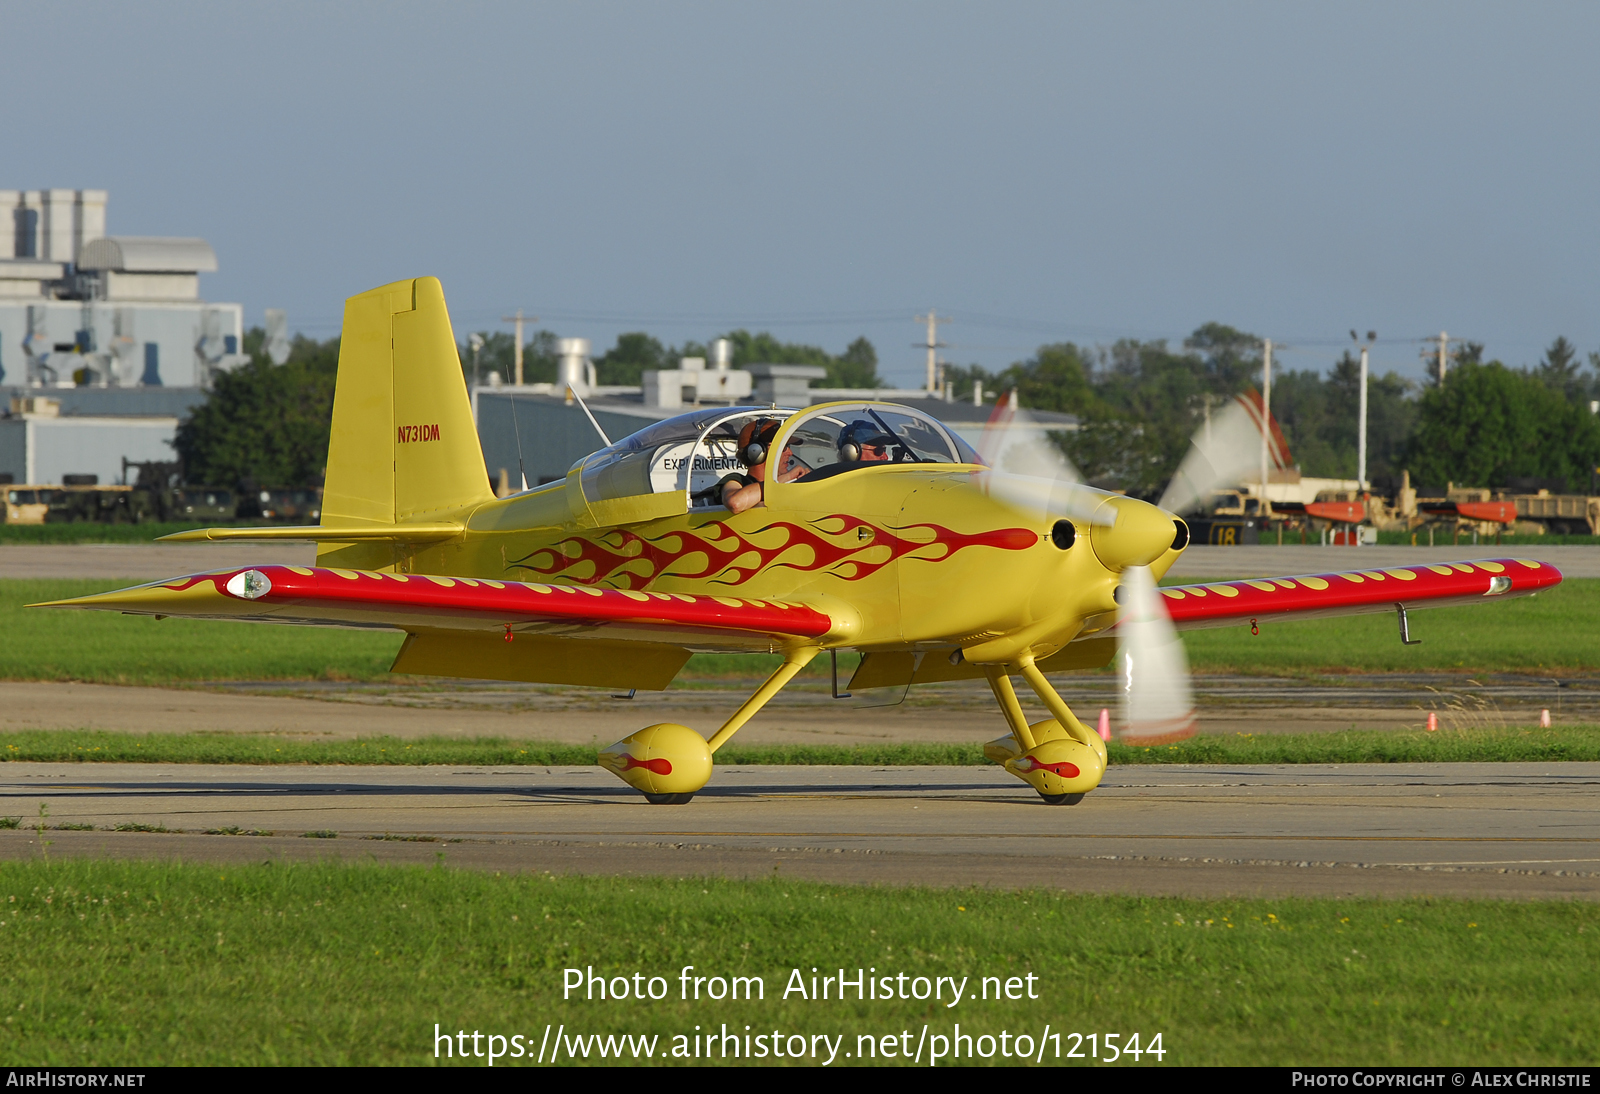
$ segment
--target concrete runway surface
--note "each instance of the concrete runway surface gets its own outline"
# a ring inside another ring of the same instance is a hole
[[[1438,547],[1381,546],[1346,548],[1299,546],[1190,547],[1178,560],[1169,576],[1199,579],[1289,575],[1349,569],[1500,557],[1519,557],[1551,562],[1568,578],[1600,577],[1600,546],[1495,546],[1492,542]],[[303,543],[234,543],[172,544],[0,545],[0,578],[99,578],[147,581],[224,567],[257,564],[312,565],[316,554],[312,545]]]
[[[95,831],[0,830],[0,857],[82,856],[227,862],[300,859],[421,863],[501,871],[687,876],[792,877],[847,883],[1022,887],[1190,896],[1433,896],[1600,899],[1600,764],[1112,767],[1101,787],[1076,807],[1047,807],[1024,785],[995,768],[727,767],[687,806],[653,806],[599,768],[366,768],[11,764],[0,767],[0,812],[30,824],[47,803],[48,825],[93,824]],[[133,824],[165,826],[168,833],[107,830]],[[271,835],[203,834],[228,827]],[[337,838],[304,838],[300,832],[337,831]]]

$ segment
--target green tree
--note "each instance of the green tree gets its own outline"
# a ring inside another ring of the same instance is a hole
[[[829,370],[823,386],[851,388],[872,388],[884,386],[877,372],[878,358],[874,346],[866,337],[862,336],[851,342],[842,355],[824,366]]]
[[[1120,341],[1103,352],[1093,378],[1095,401],[1083,415],[1082,430],[1068,442],[1067,449],[1091,481],[1115,485],[1143,498],[1157,496],[1188,451],[1190,441],[1204,419],[1206,405],[1248,389],[1252,372],[1259,371],[1260,338],[1217,323],[1199,328],[1186,342],[1182,352],[1173,352],[1164,341]]]
[[[1259,337],[1216,322],[1210,322],[1196,329],[1184,343],[1186,349],[1201,354],[1205,375],[1214,391],[1229,394],[1237,394],[1260,382],[1264,342]]]
[[[513,383],[515,375],[515,340],[512,333],[501,331],[494,332],[480,331],[479,336],[484,343],[478,354],[478,376],[484,384],[488,384],[491,371],[498,373],[502,383]],[[554,383],[557,373],[557,335],[551,330],[537,330],[524,345],[523,379],[525,383]],[[467,342],[457,347],[464,376],[469,387],[474,383],[474,360],[469,338]]]
[[[641,385],[643,371],[677,368],[678,362],[676,354],[669,358],[669,352],[660,341],[644,332],[632,332],[619,335],[614,347],[594,360],[599,383],[606,385]]]
[[[1533,373],[1546,387],[1561,394],[1572,403],[1586,402],[1589,386],[1581,371],[1581,365],[1576,348],[1563,336],[1558,336],[1545,351],[1544,357]]]
[[[1328,379],[1317,370],[1286,370],[1273,378],[1271,410],[1283,433],[1292,457],[1306,476],[1341,478],[1354,477],[1354,448],[1347,453],[1340,448],[1338,431],[1331,427],[1330,404],[1332,400]],[[1347,462],[1351,470],[1346,474]]]
[[[1286,373],[1274,380],[1272,408],[1302,472],[1308,476],[1353,479],[1358,476],[1359,434],[1360,361],[1352,351],[1346,349],[1326,377],[1311,371]],[[1368,480],[1382,490],[1391,490],[1400,477],[1416,421],[1415,385],[1392,371],[1381,376],[1368,375]]]
[[[986,391],[1016,390],[1022,407],[1073,414],[1081,420],[1079,430],[1058,435],[1058,442],[1091,482],[1147,497],[1157,496],[1186,453],[1192,436],[1203,420],[1207,398],[1212,404],[1247,389],[1260,368],[1261,339],[1225,325],[1213,323],[1198,328],[1177,353],[1163,341],[1124,340],[1093,353],[1068,342],[1041,346],[1032,357],[993,374],[977,366],[946,368],[957,398],[969,399],[975,382],[982,382]]]
[[[1532,477],[1565,481],[1570,488],[1585,485],[1600,456],[1600,420],[1534,375],[1509,369],[1496,360],[1485,364],[1464,364],[1450,371],[1444,384],[1424,391],[1419,403],[1419,426],[1410,449],[1410,465],[1418,481],[1434,485],[1452,481],[1467,486],[1500,486],[1513,478]]]
[[[285,365],[275,365],[260,352],[264,337],[257,327],[247,334],[243,344],[252,357],[247,365],[218,375],[206,400],[180,423],[173,443],[189,483],[229,486],[245,484],[279,486],[311,486],[321,484],[327,459],[339,341],[337,337],[321,343],[297,334]]]
[[[820,347],[797,343],[784,343],[766,331],[754,335],[742,328],[723,335],[733,344],[732,367],[741,368],[758,363],[815,365],[826,369],[826,375],[817,386],[874,388],[885,386],[877,373],[877,357],[875,349],[868,339],[861,337],[852,342],[843,355],[835,356]]]

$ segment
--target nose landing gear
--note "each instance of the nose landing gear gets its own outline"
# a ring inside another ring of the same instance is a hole
[[[1021,673],[1055,717],[1030,724],[1026,722],[1005,666],[985,666],[985,674],[1013,732],[985,746],[985,756],[1034,788],[1048,805],[1075,805],[1102,780],[1107,758],[1104,742],[1079,722],[1030,659],[1019,666]]]

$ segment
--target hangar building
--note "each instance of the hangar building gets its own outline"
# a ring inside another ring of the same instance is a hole
[[[95,474],[106,484],[108,468],[120,468],[121,459],[169,459],[176,422],[202,400],[214,377],[249,360],[242,352],[242,305],[201,300],[199,274],[217,270],[216,254],[204,238],[107,235],[106,190],[0,190],[0,416],[0,481],[58,483],[62,474]]]

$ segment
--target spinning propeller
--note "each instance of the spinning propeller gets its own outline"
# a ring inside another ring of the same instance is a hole
[[[1128,744],[1151,745],[1184,739],[1195,734],[1195,715],[1185,650],[1166,610],[1150,569],[1144,565],[1125,568],[1119,594],[1122,612],[1117,626],[1121,739]]]
[[[1109,495],[1085,486],[1077,469],[1056,444],[1049,439],[1046,427],[1019,406],[1015,389],[997,403],[980,440],[979,453],[990,469],[981,476],[988,494],[1027,512],[1042,512],[1049,518],[1067,517],[1091,525],[1112,525],[1116,519],[1115,511],[1102,508]]]
[[[1175,527],[1171,514],[1196,510],[1217,489],[1235,485],[1259,463],[1263,425],[1259,397],[1252,393],[1229,401],[1203,425],[1156,507],[1086,487],[1073,463],[1048,439],[1047,428],[1019,408],[1014,390],[995,407],[978,450],[991,469],[982,476],[989,494],[1028,512],[1043,512],[1047,518],[1068,517],[1091,526],[1090,539],[1096,555],[1107,568],[1123,575],[1117,598],[1122,612],[1117,626],[1121,739],[1131,744],[1150,745],[1185,739],[1195,733],[1195,714],[1186,656],[1148,564],[1187,537]],[[1287,464],[1286,445],[1268,422],[1269,456],[1273,467]]]
[[[1163,509],[1180,514],[1192,511],[1201,505],[1218,489],[1235,486],[1252,470],[1259,471],[1263,428],[1259,395],[1252,391],[1229,401],[1198,430],[1186,455],[1158,503]],[[1286,446],[1274,423],[1268,423],[1268,455],[1271,466],[1281,469],[1289,463]]]
[[[1195,733],[1195,713],[1185,653],[1149,568],[1135,565],[1124,569],[1121,591],[1122,616],[1117,627],[1122,739],[1128,743],[1150,745],[1183,739]],[[1260,396],[1253,391],[1229,401],[1196,432],[1190,448],[1159,501],[1160,509],[1181,514],[1198,509],[1216,490],[1237,485],[1251,470],[1259,469],[1263,434],[1267,439],[1269,464],[1280,469],[1288,465],[1287,445],[1269,417],[1264,416]]]
[[[1195,714],[1185,652],[1148,567],[1125,567],[1121,596],[1123,612],[1118,627],[1122,739],[1133,744],[1157,744],[1189,737],[1195,732]],[[1264,415],[1260,397],[1252,391],[1228,402],[1197,431],[1186,455],[1157,504],[1170,513],[1186,513],[1200,507],[1216,490],[1238,484],[1250,470],[1259,468],[1263,435],[1267,437],[1269,463],[1282,469],[1289,459],[1282,436]]]
[[[1118,597],[1123,613],[1117,628],[1118,662],[1122,670],[1121,702],[1122,738],[1132,743],[1149,744],[1186,737],[1194,733],[1194,715],[1185,656],[1148,566],[1174,544],[1176,530],[1169,511],[1084,486],[1078,471],[1047,435],[1047,428],[1018,407],[1014,390],[995,407],[978,449],[991,470],[983,476],[988,494],[1031,514],[1043,511],[1047,519],[1066,517],[1090,526],[1089,544],[1103,565],[1124,575]],[[1195,474],[1217,474],[1196,469]]]

